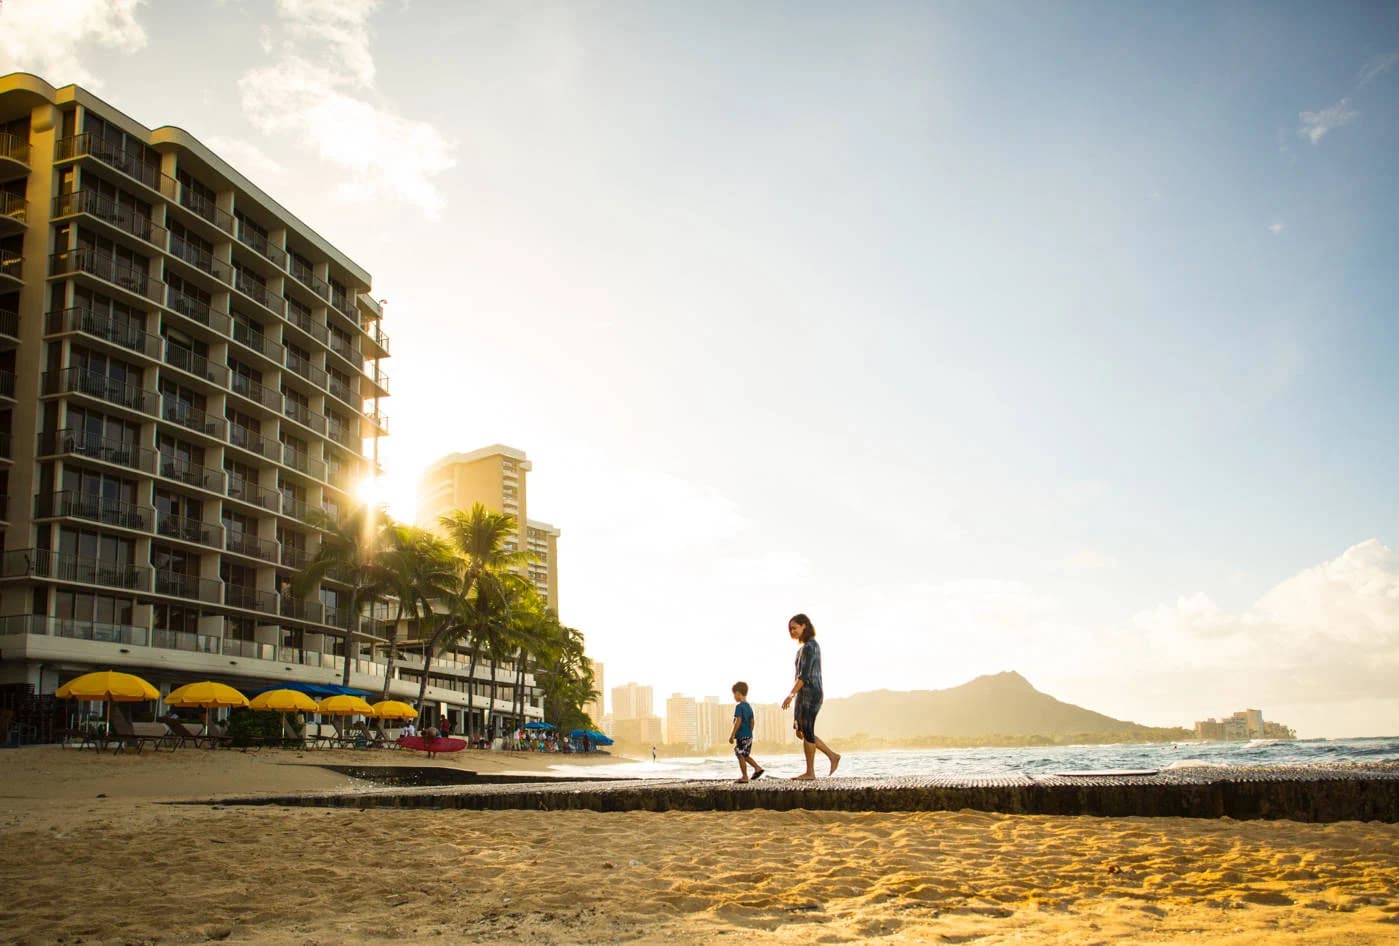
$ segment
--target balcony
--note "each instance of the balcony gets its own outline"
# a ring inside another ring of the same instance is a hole
[[[156,593],[214,604],[220,603],[222,583],[216,580],[202,578],[169,570],[155,570],[155,589]]]
[[[250,587],[231,584],[224,584],[224,603],[230,606],[253,610],[274,615],[278,613],[278,596],[271,592],[263,591]]]
[[[183,184],[177,184],[178,193],[177,204],[226,233],[232,235],[235,229],[235,219],[233,215],[217,207],[215,201]]]
[[[322,435],[326,432],[326,418],[322,415],[314,412],[288,396],[284,403],[284,415],[302,425]]]
[[[155,512],[153,508],[101,496],[69,491],[60,491],[40,500],[38,514],[39,518],[76,518],[99,522],[105,525],[143,532],[150,532],[155,522]]]
[[[152,647],[163,649],[208,654],[220,654],[222,639],[216,636],[163,628],[157,628],[152,631]]]
[[[0,370],[0,398],[11,400],[16,400],[16,382],[14,374],[12,372]]]
[[[258,283],[242,270],[235,270],[234,286],[242,293],[276,314],[281,315],[285,312],[286,308],[285,300],[267,289],[265,285]]]
[[[0,190],[0,234],[11,233],[19,233],[24,230],[27,220],[27,203],[21,196]]]
[[[280,564],[299,571],[305,568],[313,558],[305,549],[283,544],[281,550]]]
[[[271,512],[276,512],[278,505],[278,493],[242,476],[235,474],[230,474],[228,480],[227,495],[231,498]]]
[[[53,637],[137,646],[146,646],[147,632],[144,627],[72,620],[33,614],[20,614],[0,617],[0,636],[19,634]]]
[[[167,454],[159,454],[159,476],[197,488],[222,494],[224,490],[226,475],[222,470],[207,467]]]
[[[222,546],[222,527],[196,519],[165,512],[161,512],[157,519],[157,531],[160,536],[217,548]]]
[[[150,474],[155,472],[157,454],[152,450],[121,440],[103,437],[75,428],[66,428],[41,435],[40,450],[42,455],[49,456],[71,454]]]
[[[14,288],[22,285],[22,275],[23,257],[8,250],[0,249],[0,289]]]
[[[239,242],[253,250],[266,259],[270,261],[280,269],[285,269],[287,255],[284,250],[274,245],[263,235],[253,230],[235,217],[236,223],[236,237]]]
[[[278,460],[280,453],[280,445],[275,441],[263,437],[258,433],[249,428],[239,424],[234,423],[229,425],[228,442],[234,446],[257,454],[265,459]]]
[[[359,444],[355,443],[356,437],[352,434],[348,425],[333,422],[328,426],[327,435],[332,441],[348,448],[358,450]]]
[[[279,560],[279,544],[273,540],[260,538],[241,530],[227,528],[226,533],[225,550],[275,563]]]
[[[149,277],[147,272],[115,258],[88,248],[81,248],[51,255],[51,275],[56,276],[85,273],[142,298],[159,303],[164,295],[162,285]]]
[[[19,327],[20,321],[18,313],[14,311],[0,309],[0,340],[10,340],[18,342],[19,338]]]
[[[43,376],[44,393],[48,395],[75,393],[151,416],[158,414],[160,398],[157,393],[95,372],[91,372],[81,367],[75,366],[57,371],[45,372]]]
[[[286,318],[292,324],[321,344],[328,344],[329,332],[327,327],[314,321],[312,317],[289,306]]]
[[[266,358],[279,367],[283,365],[286,355],[286,350],[282,345],[269,339],[261,332],[252,328],[244,322],[235,320],[233,324],[233,338],[242,345]]]
[[[363,327],[364,339],[379,351],[371,353],[370,357],[390,357],[390,341],[377,320]]]
[[[149,218],[121,204],[106,195],[91,191],[80,191],[75,193],[60,195],[53,200],[53,217],[60,218],[80,214],[86,214],[101,220],[118,230],[157,247],[165,247],[168,232]]]
[[[169,250],[170,254],[224,284],[231,284],[233,271],[229,265],[217,259],[208,251],[179,236],[172,234],[169,239]]]
[[[17,549],[5,552],[0,577],[11,578],[35,578],[82,583],[91,585],[140,591],[150,590],[151,568],[84,557],[63,555],[49,550],[37,549]]]
[[[220,335],[228,335],[229,317],[227,313],[215,309],[195,297],[176,290],[172,287],[167,286],[165,306],[178,314],[212,329]]]
[[[328,376],[326,371],[313,365],[301,356],[287,352],[285,366],[294,373],[318,387],[323,389],[327,387]]]
[[[247,659],[278,660],[277,645],[260,643],[254,641],[222,638],[222,652],[224,656],[247,658]]]
[[[146,187],[167,197],[173,197],[176,190],[176,181],[161,173],[158,167],[143,160],[140,153],[125,150],[120,143],[108,140],[96,133],[88,132],[57,141],[54,160],[60,161],[89,156],[137,181]]]
[[[260,406],[279,413],[282,408],[282,397],[280,393],[264,386],[248,377],[238,373],[233,373],[231,380],[231,387],[234,392]]]
[[[305,522],[310,518],[311,510],[320,508],[311,505],[283,491],[281,495],[281,511],[283,515],[289,516],[301,522]]]
[[[197,354],[191,349],[167,339],[164,358],[165,363],[169,365],[221,388],[227,386],[229,373],[229,369],[225,366],[209,362],[205,357]]]
[[[349,320],[357,326],[359,325],[359,320],[353,294],[338,292],[332,287],[330,302],[332,310]]]
[[[48,313],[46,324],[47,335],[55,335],[67,332],[80,332],[103,340],[127,350],[139,353],[153,360],[161,360],[162,340],[157,336],[145,332],[124,319],[119,320],[110,314],[79,307]]]
[[[223,440],[228,422],[222,418],[212,415],[180,399],[171,397],[163,397],[162,419],[212,438]]]
[[[318,480],[324,479],[326,474],[326,464],[321,460],[311,457],[308,453],[296,449],[288,445],[283,445],[281,462],[291,468]]]
[[[319,601],[309,601],[295,598],[290,595],[281,595],[280,600],[280,613],[284,617],[320,624],[324,619],[324,607]]]
[[[291,275],[299,282],[323,300],[328,301],[330,296],[330,288],[327,283],[314,276],[312,269],[301,264],[292,259],[288,268]]]
[[[363,401],[351,390],[350,386],[333,375],[328,378],[327,390],[332,395],[347,405],[359,410]]]
[[[370,398],[385,397],[390,395],[390,379],[388,373],[381,367],[381,363],[376,362],[372,369],[362,376],[362,388],[361,393],[364,398]]]
[[[25,175],[29,172],[29,163],[30,149],[26,140],[9,133],[0,133],[0,181],[9,181]]]
[[[332,333],[329,339],[329,347],[331,351],[350,364],[358,371],[364,366],[364,355],[341,335]]]
[[[379,410],[365,413],[366,429],[364,436],[369,437],[388,435],[390,431],[388,415]]]

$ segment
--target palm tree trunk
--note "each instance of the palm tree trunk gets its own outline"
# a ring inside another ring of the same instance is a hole
[[[398,627],[403,618],[404,610],[403,604],[400,600],[391,636],[388,659],[382,694],[382,699],[388,699],[389,695],[391,682],[398,656],[397,641]]]
[[[474,634],[470,653],[467,686],[467,728],[473,738],[478,732],[474,717],[474,675],[477,665],[479,653],[479,646]]]
[[[428,683],[428,675],[434,651],[435,640],[429,640],[424,647],[424,661],[422,674],[416,706],[420,718],[422,717],[423,705],[425,701],[425,693]]]
[[[357,585],[352,591],[350,598],[350,616],[346,633],[346,643],[342,676],[342,686],[348,688],[350,679],[351,667],[355,647],[354,631],[358,623],[358,604],[359,590]]]
[[[524,692],[524,672],[525,650],[521,646],[518,656],[516,670],[516,680],[512,702],[512,706],[518,703],[518,711],[516,715],[522,726],[524,721],[524,709],[525,705]]]
[[[488,735],[494,736],[495,702],[497,693],[496,664],[495,656],[491,653],[488,657],[488,665],[490,676],[490,691],[488,711]]]

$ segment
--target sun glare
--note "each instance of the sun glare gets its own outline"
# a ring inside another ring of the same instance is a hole
[[[415,517],[416,497],[413,487],[405,488],[391,476],[386,475],[376,477],[370,476],[361,481],[355,491],[356,497],[363,502],[384,504],[395,519],[402,522],[411,523]]]

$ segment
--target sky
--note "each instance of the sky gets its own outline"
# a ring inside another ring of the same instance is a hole
[[[653,684],[660,713],[670,692],[723,696],[742,677],[756,702],[777,702],[792,682],[787,617],[808,612],[823,646],[827,698],[876,689],[938,689],[1009,669],[1057,698],[1149,725],[1185,725],[1252,706],[1308,737],[1399,734],[1399,436],[1399,11],[1392,4],[1220,3],[534,3],[367,0],[6,0],[0,8],[0,68],[83,85],[142,123],[186,128],[371,273],[393,346],[383,494],[398,515],[411,518],[417,472],[440,455],[502,442],[529,453],[529,516],[560,526],[560,617],[583,632],[609,686]]]

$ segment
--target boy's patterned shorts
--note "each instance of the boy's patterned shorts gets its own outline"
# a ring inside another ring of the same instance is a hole
[[[751,751],[752,737],[737,737],[735,743],[734,752],[737,758],[745,758],[749,756]]]

